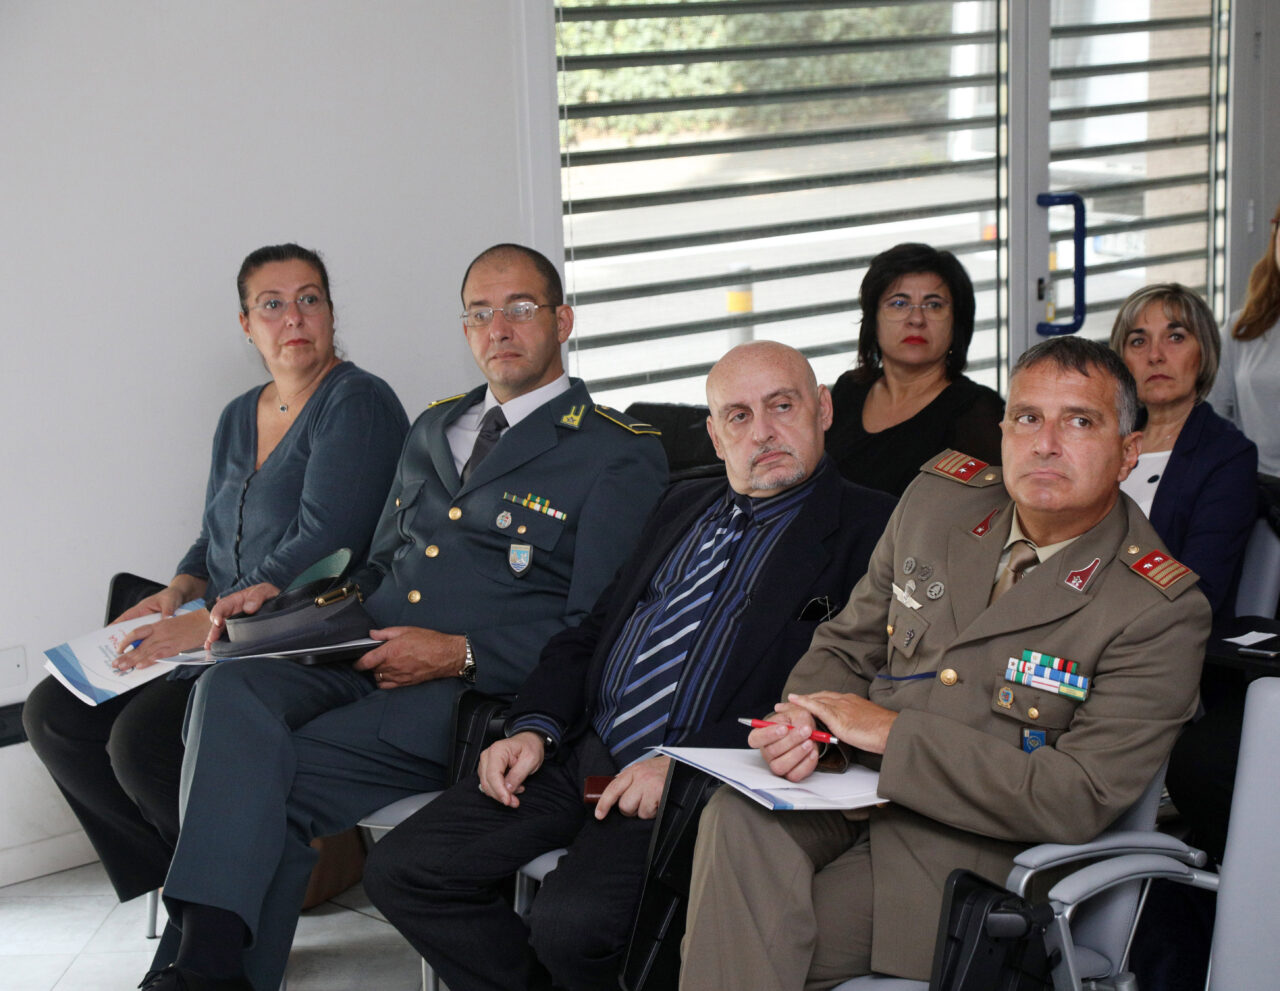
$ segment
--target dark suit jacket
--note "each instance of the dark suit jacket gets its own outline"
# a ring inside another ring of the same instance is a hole
[[[1216,622],[1233,617],[1235,589],[1246,543],[1257,513],[1257,448],[1233,424],[1216,414],[1208,402],[1196,404],[1178,436],[1152,504],[1150,522],[1172,554],[1200,576],[1199,587],[1211,604]]]
[[[681,743],[696,746],[744,746],[746,730],[735,722],[739,716],[762,714],[770,709],[795,661],[804,653],[821,619],[840,611],[861,575],[895,505],[887,495],[845,482],[825,457],[813,491],[764,565],[738,638],[730,661],[739,677],[722,677],[708,711],[710,719]],[[672,485],[651,516],[631,558],[579,627],[566,629],[550,640],[512,708],[510,719],[534,713],[552,716],[566,729],[563,744],[586,732],[598,701],[600,680],[612,645],[644,594],[653,574],[711,501],[725,498],[729,485],[722,479],[700,479]]]

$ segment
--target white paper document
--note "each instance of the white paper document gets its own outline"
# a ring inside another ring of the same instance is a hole
[[[88,704],[97,705],[159,677],[165,676],[179,664],[207,664],[213,662],[203,649],[182,653],[145,668],[122,672],[115,670],[110,663],[131,643],[127,633],[135,628],[159,621],[158,613],[111,625],[44,651],[47,659],[44,667],[67,688]],[[178,608],[177,615],[205,607],[203,599],[196,599]]]
[[[757,750],[749,748],[663,747],[655,750],[708,773],[733,787],[744,795],[773,810],[845,810],[885,803],[877,793],[878,772],[857,764],[841,773],[816,772],[801,782],[793,783],[772,773]]]
[[[1223,642],[1236,644],[1240,646],[1249,646],[1253,644],[1273,637],[1276,634],[1270,633],[1253,631],[1231,638],[1226,638]]]

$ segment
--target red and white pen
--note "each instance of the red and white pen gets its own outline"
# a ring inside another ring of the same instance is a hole
[[[788,729],[796,729],[793,725],[742,717],[737,720],[740,724],[754,728],[763,728],[773,726],[784,726]],[[835,736],[827,732],[815,730],[809,734],[809,739],[819,742],[829,744],[839,742]]]

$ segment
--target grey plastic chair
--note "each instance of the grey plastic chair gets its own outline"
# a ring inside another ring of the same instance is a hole
[[[1276,825],[1280,820],[1280,787],[1274,769],[1275,754],[1280,750],[1280,678],[1262,678],[1250,685],[1247,694],[1240,753],[1223,864],[1218,875],[1201,869],[1200,852],[1179,843],[1177,849],[1151,848],[1101,861],[1067,876],[1050,890],[1049,898],[1056,917],[1046,942],[1060,949],[1068,968],[1078,970],[1079,951],[1075,944],[1072,918],[1096,896],[1117,886],[1154,878],[1163,878],[1218,892],[1218,903],[1210,957],[1209,991],[1240,991],[1275,987],[1280,969],[1280,939],[1276,939],[1274,903],[1280,884],[1280,845],[1275,841]]]
[[[1270,618],[1276,615],[1277,603],[1280,599],[1280,538],[1265,519],[1258,519],[1255,523],[1245,550],[1235,606],[1236,616],[1260,616]]]
[[[409,796],[389,804],[367,815],[359,821],[358,826],[368,831],[373,842],[377,842],[388,832],[432,801],[442,792],[432,791]],[[424,958],[421,962],[422,984],[422,991],[440,991],[440,980]],[[282,991],[286,991],[282,984]]]

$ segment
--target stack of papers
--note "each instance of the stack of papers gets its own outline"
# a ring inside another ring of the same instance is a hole
[[[707,748],[662,746],[655,750],[714,776],[765,807],[775,810],[847,810],[885,803],[877,793],[879,772],[854,764],[840,774],[816,772],[801,782],[794,783],[773,774],[758,751],[750,748]]]

